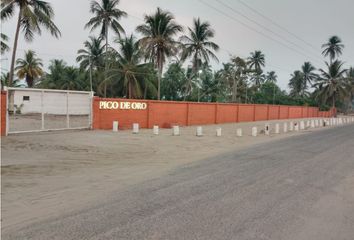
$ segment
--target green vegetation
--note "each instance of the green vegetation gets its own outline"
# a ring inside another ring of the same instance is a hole
[[[92,1],[89,10],[93,15],[84,27],[92,30],[99,30],[99,36],[89,36],[78,51],[76,60],[79,67],[68,66],[63,60],[58,59],[52,60],[46,73],[42,70],[42,62],[32,50],[27,51],[24,58],[15,61],[19,29],[23,29],[26,40],[32,40],[35,32],[40,34],[43,27],[56,37],[60,37],[60,31],[52,21],[54,12],[50,4],[44,1],[3,0],[1,6],[7,6],[1,13],[1,19],[5,21],[14,16],[15,8],[19,11],[13,49],[8,48],[8,36],[1,34],[1,52],[12,50],[13,55],[10,72],[1,76],[2,85],[19,86],[19,80],[12,81],[14,72],[19,79],[25,79],[28,87],[81,90],[92,90],[99,96],[146,99],[158,99],[179,101],[228,102],[318,106],[324,110],[335,106],[344,111],[351,110],[354,103],[354,68],[346,69],[339,58],[344,50],[344,45],[338,36],[332,36],[322,47],[323,57],[328,59],[325,69],[317,69],[312,63],[307,61],[289,77],[289,94],[278,87],[278,77],[275,71],[264,72],[267,63],[265,54],[258,50],[250,53],[249,57],[232,56],[228,62],[223,63],[221,69],[213,70],[210,63],[218,61],[217,53],[220,47],[214,40],[216,32],[208,22],[195,17],[191,27],[185,28],[177,23],[172,13],[159,8],[153,13],[145,16],[142,24],[136,27],[136,32],[140,39],[132,35],[126,36],[124,28],[119,21],[128,15],[118,7],[120,0],[102,0]],[[108,40],[111,29],[116,39],[110,44]]]

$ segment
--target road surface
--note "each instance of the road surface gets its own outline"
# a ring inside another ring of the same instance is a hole
[[[127,239],[131,240],[154,239],[197,239],[206,240],[227,239],[248,240],[275,239],[352,240],[354,235],[354,124],[291,137],[286,139],[258,145],[238,152],[230,153],[181,167],[168,175],[131,187],[128,191],[114,193],[108,198],[93,207],[27,226],[10,232],[3,232],[3,239],[61,239],[100,239]]]

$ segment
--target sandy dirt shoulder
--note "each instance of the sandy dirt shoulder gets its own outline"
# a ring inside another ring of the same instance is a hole
[[[10,136],[2,139],[1,155],[2,159],[2,225],[3,231],[23,227],[27,224],[79,210],[81,208],[90,206],[109,196],[113,192],[123,191],[130,186],[165,175],[175,168],[211,157],[263,143],[323,129],[309,129],[299,132],[282,133],[283,129],[282,123],[280,126],[281,135],[272,133],[270,137],[262,134],[255,138],[251,136],[251,127],[257,126],[259,130],[264,128],[265,123],[271,123],[273,128],[275,123],[281,123],[286,121],[259,122],[216,125],[203,126],[204,137],[195,137],[196,127],[189,127],[181,128],[181,136],[171,136],[172,129],[160,129],[160,135],[154,136],[151,129],[141,130],[140,134],[134,135],[129,131],[122,131],[115,133],[108,131],[93,131],[59,132]],[[236,128],[242,128],[244,137],[240,138],[236,137]],[[222,127],[222,137],[215,137],[216,127]]]

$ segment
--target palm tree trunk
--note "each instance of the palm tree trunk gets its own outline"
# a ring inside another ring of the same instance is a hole
[[[14,73],[15,63],[17,47],[18,43],[19,33],[21,22],[22,9],[20,9],[18,17],[16,29],[14,42],[12,56],[10,70],[9,77],[9,81],[8,85],[11,87],[13,85]],[[14,112],[14,94],[11,90],[9,93],[9,112],[12,113]]]
[[[162,55],[160,51],[158,51],[158,57],[157,61],[158,67],[158,86],[157,99],[160,100],[160,91],[162,74],[163,68],[162,58],[161,54]]]
[[[105,33],[106,43],[105,50],[106,54],[105,59],[105,65],[104,82],[104,96],[106,99],[107,95],[107,78],[108,62],[108,24],[106,24],[105,29]]]

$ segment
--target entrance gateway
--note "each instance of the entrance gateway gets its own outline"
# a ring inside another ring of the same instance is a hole
[[[7,109],[13,109],[12,115],[7,112],[7,129],[8,134],[48,131],[75,129],[91,129],[92,125],[92,106],[93,92],[85,91],[58,90],[46,89],[23,88],[7,88],[8,99],[7,104],[8,104]],[[13,94],[13,101],[10,100],[10,94]],[[10,104],[14,105],[10,108]]]

